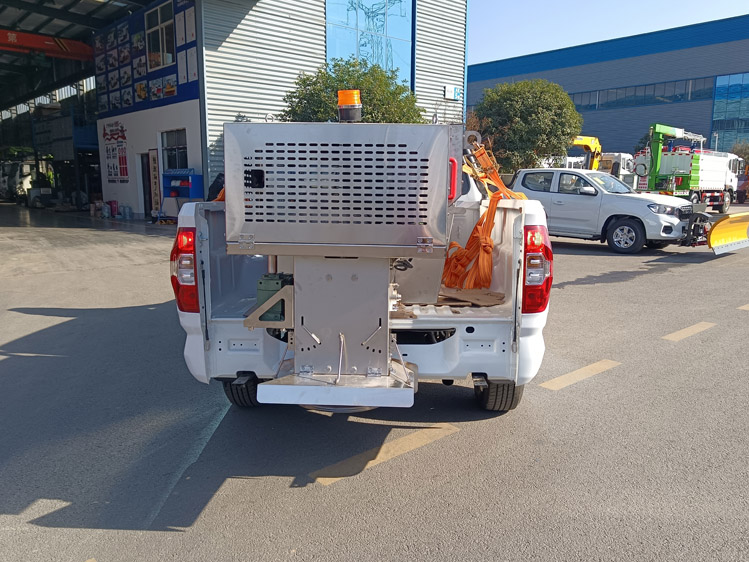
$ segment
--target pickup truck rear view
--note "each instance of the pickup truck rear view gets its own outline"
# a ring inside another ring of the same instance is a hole
[[[224,202],[187,203],[181,209],[170,267],[180,322],[187,334],[184,355],[189,370],[200,382],[220,381],[230,402],[243,408],[263,404],[297,404],[323,408],[410,407],[421,380],[451,382],[471,376],[480,408],[505,412],[518,406],[525,385],[537,374],[544,354],[543,330],[547,319],[553,260],[543,209],[536,200],[500,200],[491,237],[492,279],[484,289],[446,289],[441,282],[444,262],[452,241],[464,246],[487,204],[471,177],[459,173],[463,146],[463,127],[446,125],[299,123],[229,123],[224,128],[226,189]]]

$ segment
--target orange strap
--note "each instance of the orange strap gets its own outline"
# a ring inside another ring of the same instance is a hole
[[[498,203],[505,196],[501,191],[497,191],[490,197],[488,209],[481,217],[473,229],[465,248],[461,247],[457,242],[452,242],[449,246],[442,277],[442,281],[446,287],[471,289],[478,288],[488,288],[491,284],[493,268],[492,252],[493,248],[493,240],[491,235],[494,225],[494,220]]]
[[[487,288],[491,285],[493,270],[492,252],[493,248],[492,232],[498,204],[501,199],[527,199],[524,194],[514,192],[506,187],[498,174],[495,165],[482,145],[473,152],[483,171],[478,178],[485,185],[490,182],[497,187],[497,191],[490,195],[488,209],[482,215],[472,231],[465,248],[461,247],[457,242],[452,242],[448,249],[448,253],[443,270],[442,281],[445,286],[451,288],[477,289]]]
[[[216,198],[212,201],[225,201],[225,188],[222,188],[220,192]]]

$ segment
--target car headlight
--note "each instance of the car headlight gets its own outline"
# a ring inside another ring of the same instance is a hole
[[[678,215],[678,207],[671,206],[659,204],[649,204],[648,207],[651,211],[657,214],[671,215],[675,216]]]

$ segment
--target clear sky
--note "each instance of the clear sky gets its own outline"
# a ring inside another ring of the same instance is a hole
[[[742,15],[749,13],[749,0],[637,0],[592,2],[552,0],[468,0],[468,64],[497,60],[588,43]]]

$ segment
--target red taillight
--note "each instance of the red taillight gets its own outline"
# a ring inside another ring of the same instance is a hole
[[[195,249],[195,228],[180,228],[178,231],[176,241],[177,247],[180,252],[187,253],[194,253]]]
[[[522,313],[536,313],[544,311],[548,305],[553,276],[553,255],[547,229],[545,226],[535,225],[524,226],[524,282],[522,306]]]
[[[195,245],[196,228],[179,228],[170,254],[170,265],[171,281],[178,309],[184,312],[199,312],[199,307]]]

